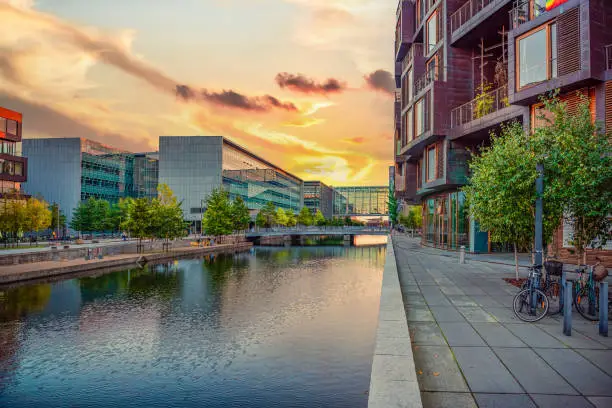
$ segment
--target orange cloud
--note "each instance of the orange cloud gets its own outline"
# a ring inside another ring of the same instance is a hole
[[[313,79],[301,74],[292,74],[285,72],[277,74],[275,80],[279,87],[283,89],[288,89],[292,91],[301,93],[327,95],[329,94],[340,93],[347,89],[346,83],[334,78],[329,78],[323,82],[317,82]]]

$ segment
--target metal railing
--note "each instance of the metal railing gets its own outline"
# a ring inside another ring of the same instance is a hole
[[[469,0],[451,15],[451,33],[453,33],[468,22],[475,15],[485,7],[490,4],[494,0]]]
[[[510,17],[510,25],[511,29],[517,29],[520,25],[532,20],[546,11],[545,6],[537,4],[534,0],[515,0],[513,8],[509,11]]]
[[[442,70],[441,66],[431,65],[425,72],[425,73],[415,80],[414,87],[414,95],[418,94],[428,85],[432,82],[440,79]]]
[[[274,227],[270,228],[256,227],[250,230],[245,231],[246,235],[257,233],[277,233],[300,232],[339,232],[384,231],[388,230],[388,227],[370,226],[307,226],[285,227]]]
[[[606,70],[612,70],[612,44],[611,44],[604,46],[605,51],[606,65]]]
[[[507,86],[504,86],[478,96],[472,100],[451,110],[451,128],[465,124],[506,107],[509,106],[508,99],[508,90]]]
[[[407,66],[411,63],[412,63],[415,57],[422,57],[423,55],[423,50],[424,48],[422,43],[413,43],[402,62],[402,72],[406,70]]]

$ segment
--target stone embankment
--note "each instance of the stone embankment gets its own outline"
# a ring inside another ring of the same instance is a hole
[[[214,253],[223,253],[243,251],[252,247],[252,243],[246,242],[238,242],[236,243],[226,244],[204,247],[187,247],[174,249],[167,252],[157,252],[141,254],[122,254],[107,256],[97,259],[88,260],[84,258],[37,262],[12,265],[0,266],[0,284],[5,284],[28,280],[52,278],[52,277],[92,272],[103,272],[132,267],[139,267],[147,263],[158,263],[186,257],[196,257]]]

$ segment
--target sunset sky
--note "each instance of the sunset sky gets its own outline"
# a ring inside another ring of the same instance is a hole
[[[23,137],[85,137],[131,151],[157,150],[158,135],[223,135],[306,180],[320,180],[333,185],[363,185],[388,184],[388,167],[392,162],[393,109],[392,82],[394,19],[398,0],[0,0],[0,105],[24,113]]]

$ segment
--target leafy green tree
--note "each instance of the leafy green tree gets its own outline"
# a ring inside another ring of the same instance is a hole
[[[307,207],[303,207],[298,215],[297,219],[297,223],[304,226],[311,226],[313,223],[313,219],[311,211]]]
[[[3,207],[0,213],[0,230],[14,239],[18,237],[24,230],[27,223],[27,215],[25,210],[26,202],[25,198],[22,196],[17,194],[3,199]]]
[[[92,223],[91,230],[100,232],[107,231],[112,229],[111,214],[111,207],[109,202],[105,200],[101,199],[90,198],[87,202],[88,210],[90,213]]]
[[[152,236],[152,223],[151,204],[151,200],[147,198],[139,198],[134,200],[134,204],[130,207],[128,220],[126,221],[125,225],[130,232],[132,236],[138,238],[138,250],[142,251],[142,240]]]
[[[91,217],[86,202],[81,201],[73,211],[72,219],[70,223],[70,227],[75,230],[81,233],[84,232],[91,231]]]
[[[51,212],[48,203],[43,200],[39,200],[35,198],[30,198],[26,200],[24,207],[19,208],[24,212],[24,223],[22,227],[24,231],[30,231],[37,232],[49,228],[51,225]]]
[[[129,218],[129,214],[130,208],[134,203],[134,199],[129,197],[120,199],[117,203],[115,203],[111,206],[110,213],[110,222],[111,230],[116,231],[120,231],[125,229]]]
[[[276,207],[272,202],[268,202],[264,207],[260,209],[256,222],[259,227],[269,228],[273,226],[277,223],[276,215]]]
[[[234,224],[233,229],[236,231],[242,231],[248,229],[251,219],[248,208],[242,198],[239,195],[231,204],[232,219]]]
[[[612,228],[610,216],[612,212],[612,134],[606,135],[597,123],[593,123],[587,97],[583,96],[576,112],[569,113],[566,105],[555,97],[544,101],[545,109],[550,113],[541,117],[545,124],[534,132],[541,144],[540,149],[544,154],[545,185],[549,183],[558,199],[566,220],[573,228],[571,243],[576,249],[582,262],[586,265],[586,249],[590,247],[601,248],[612,236]]]
[[[206,209],[202,221],[203,228],[208,235],[216,236],[227,235],[231,234],[234,229],[234,222],[232,209],[232,205],[229,199],[229,193],[221,189],[215,189],[209,196],[206,201]]]
[[[317,210],[314,216],[313,223],[318,226],[322,226],[325,225],[326,221],[326,220],[320,209],[317,209]]]
[[[279,207],[276,211],[276,224],[280,225],[281,226],[287,226],[288,220],[286,213],[283,209]]]
[[[150,210],[151,214],[152,231],[154,236],[165,241],[165,247],[167,251],[169,241],[180,237],[184,236],[187,226],[185,222],[181,204],[174,195],[171,189],[165,184],[161,184],[158,188],[158,197],[151,201],[151,206]]]
[[[534,236],[535,214],[535,181],[537,177],[536,166],[538,160],[544,156],[542,150],[546,144],[536,136],[526,134],[521,123],[514,122],[503,126],[499,135],[492,135],[490,147],[483,147],[479,155],[474,155],[469,164],[471,172],[469,183],[464,189],[471,217],[478,221],[482,230],[490,232],[492,242],[506,242],[514,245],[516,272],[518,278],[518,248],[530,247]],[[552,183],[545,183],[544,202],[544,239],[548,240],[559,223],[562,215],[556,190]]]
[[[295,213],[292,212],[294,211],[291,211],[287,212],[287,226],[290,227],[295,227],[297,224],[297,219]]]
[[[398,204],[397,199],[396,199],[394,194],[393,187],[390,186],[389,191],[388,197],[388,201],[389,219],[392,225],[394,225],[398,223]]]
[[[54,203],[48,207],[51,214],[51,223],[50,228],[55,229],[63,230],[67,227],[67,222],[66,217],[63,212],[59,207],[58,203]]]

